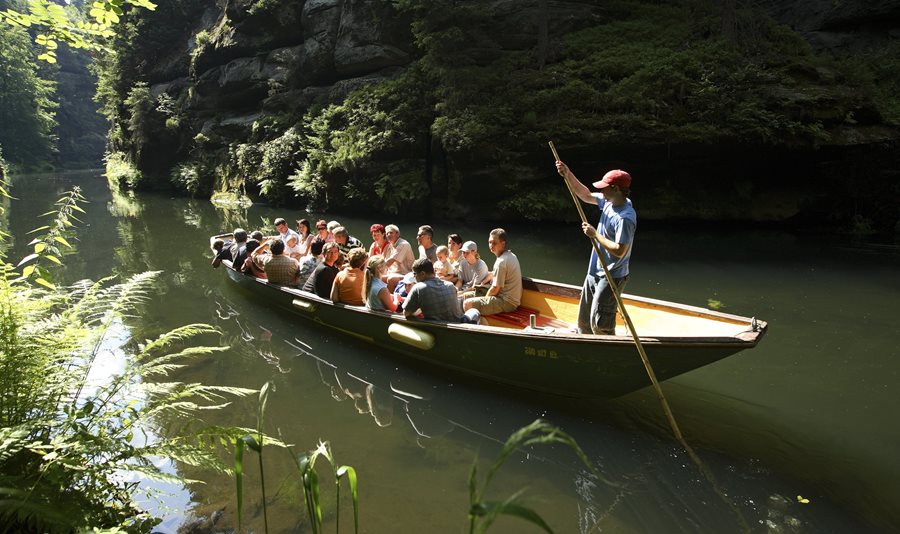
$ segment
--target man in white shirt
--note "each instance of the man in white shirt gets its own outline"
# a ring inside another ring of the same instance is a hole
[[[491,285],[487,292],[486,296],[469,298],[464,301],[464,310],[476,308],[484,315],[488,315],[514,311],[521,304],[522,290],[522,277],[520,265],[516,255],[509,250],[507,244],[507,235],[504,229],[496,228],[490,232],[489,241],[489,248],[497,257],[492,274]]]

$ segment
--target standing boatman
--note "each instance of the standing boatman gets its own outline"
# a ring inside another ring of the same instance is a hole
[[[629,263],[637,221],[636,213],[629,198],[632,179],[629,173],[619,169],[607,172],[602,179],[592,185],[601,192],[593,193],[579,181],[564,162],[557,160],[556,167],[559,174],[565,178],[578,198],[585,203],[598,205],[600,212],[600,220],[596,229],[587,222],[582,222],[582,229],[585,235],[597,241],[605,262],[618,290],[622,291],[629,277]],[[617,302],[599,260],[595,249],[592,253],[579,304],[578,321],[578,332],[583,334],[614,335]]]

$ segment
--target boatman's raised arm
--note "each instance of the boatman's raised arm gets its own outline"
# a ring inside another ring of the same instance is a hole
[[[556,167],[559,174],[564,177],[578,198],[586,203],[596,205],[598,204],[597,199],[586,186],[581,183],[564,162],[557,160]],[[626,243],[618,243],[599,234],[595,228],[587,222],[582,222],[582,231],[589,237],[594,239],[612,255],[621,258],[626,254],[629,245]]]
[[[565,178],[576,195],[579,199],[586,203],[596,205],[597,201],[588,188],[580,182],[565,163],[557,159],[556,164],[557,170],[560,175]]]

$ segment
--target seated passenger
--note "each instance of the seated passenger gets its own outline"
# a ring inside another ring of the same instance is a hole
[[[404,304],[404,316],[408,318],[420,313],[425,319],[450,322],[461,322],[475,324],[479,322],[480,315],[477,309],[471,309],[464,314],[462,310],[455,286],[451,282],[442,281],[435,277],[433,265],[427,258],[422,258],[415,261],[413,265],[413,272],[417,281],[410,291]]]
[[[417,235],[419,258],[427,258],[433,263],[437,261],[436,252],[437,247],[433,240],[433,229],[428,225],[421,225],[418,230]]]
[[[334,239],[334,229],[338,227],[342,226],[338,221],[334,220],[327,222],[327,227],[328,233],[331,238],[331,241],[335,240]]]
[[[216,239],[212,245],[212,250],[214,254],[214,257],[210,265],[217,269],[223,260],[232,260],[231,249],[232,241],[225,241],[221,239]]]
[[[330,296],[333,302],[359,306],[364,305],[363,289],[364,285],[364,275],[363,268],[367,259],[367,252],[362,248],[358,247],[351,250],[348,255],[348,259],[349,267],[338,272],[334,280]]]
[[[316,224],[317,236],[327,243],[329,242],[333,242],[333,236],[329,232],[327,228],[327,224],[325,220],[318,220]]]
[[[323,260],[322,253],[325,242],[317,236],[312,242],[309,249],[309,253],[300,260],[300,270],[298,276],[298,286],[302,287],[315,269]]]
[[[253,259],[252,254],[260,245],[260,242],[256,239],[252,238],[247,241],[246,247],[247,257],[240,268],[241,272],[247,275],[265,279],[266,275],[263,269],[259,267]]]
[[[299,261],[303,256],[302,249],[301,249],[299,236],[297,234],[288,236],[285,245],[285,255]]]
[[[434,269],[437,277],[443,280],[447,280],[452,282],[456,281],[448,279],[454,274],[452,265],[449,261],[449,249],[445,246],[437,246],[436,252],[436,256],[438,259],[434,264]]]
[[[388,290],[386,284],[381,278],[387,267],[383,257],[378,254],[369,258],[366,269],[364,281],[364,295],[367,308],[374,311],[384,311],[395,312],[397,309],[397,304],[392,295]]]
[[[451,265],[452,273],[446,279],[454,283],[457,283],[459,279],[458,277],[460,264],[463,259],[461,251],[463,241],[459,234],[448,234],[447,245],[449,251],[449,255],[448,259]]]
[[[325,243],[323,250],[323,261],[318,264],[304,284],[302,290],[315,294],[324,299],[330,299],[330,295],[334,280],[338,272],[338,268],[334,265],[341,253],[335,243]]]
[[[264,241],[264,236],[262,232],[258,230],[257,231],[253,231],[250,235],[251,240],[252,239],[256,239],[261,245]]]
[[[404,302],[409,292],[416,283],[415,273],[411,272],[405,275],[397,284],[392,293],[392,297],[397,303],[397,312],[402,312]]]
[[[385,227],[381,224],[376,224],[370,225],[370,232],[373,242],[369,250],[370,258],[377,255],[384,256],[388,245],[385,234]]]
[[[363,245],[358,239],[350,235],[348,231],[342,226],[338,226],[333,230],[334,242],[337,243],[342,253],[347,254],[354,248],[361,248]]]
[[[235,228],[232,234],[234,241],[231,247],[232,264],[235,269],[239,269],[242,265],[247,256],[246,249],[246,244],[248,237],[247,232],[241,228]]]
[[[310,222],[306,219],[301,219],[297,221],[297,231],[300,237],[300,242],[299,244],[301,256],[305,256],[309,254],[310,247],[314,238],[316,237],[311,231]]]
[[[412,247],[405,239],[401,238],[399,229],[396,225],[390,224],[385,227],[387,239],[390,245],[385,256],[385,260],[388,266],[385,281],[388,285],[389,290],[393,290],[404,275],[410,272],[414,258]]]
[[[507,247],[507,235],[504,229],[498,228],[490,231],[489,242],[489,248],[497,257],[492,274],[491,285],[485,296],[467,298],[464,302],[463,306],[465,310],[478,309],[482,315],[487,315],[514,311],[520,304],[523,290],[521,269],[517,257]]]
[[[294,259],[284,254],[285,250],[285,246],[283,240],[277,239],[271,239],[266,243],[254,250],[253,257],[263,269],[269,282],[270,283],[282,285],[295,285],[299,271],[299,263]],[[268,249],[271,254],[264,254]]]
[[[472,241],[468,241],[463,244],[461,249],[463,258],[460,265],[457,285],[461,291],[476,291],[476,288],[485,286],[490,280],[491,273],[489,271],[486,264],[479,256],[477,250],[477,245]]]
[[[287,241],[290,236],[296,236],[299,243],[300,237],[294,230],[290,229],[285,219],[283,218],[277,218],[274,222],[275,227],[278,232],[281,239],[283,243],[287,244]]]

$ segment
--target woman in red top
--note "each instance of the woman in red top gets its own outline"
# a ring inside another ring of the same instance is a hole
[[[374,241],[369,250],[369,256],[372,257],[378,255],[384,255],[385,249],[389,246],[389,242],[386,240],[384,224],[375,224],[371,225],[370,232]]]

